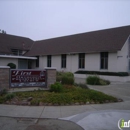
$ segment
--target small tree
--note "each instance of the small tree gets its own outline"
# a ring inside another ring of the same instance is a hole
[[[6,34],[6,31],[0,29],[0,33],[5,34]]]

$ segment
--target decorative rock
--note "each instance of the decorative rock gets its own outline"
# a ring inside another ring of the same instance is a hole
[[[106,100],[105,103],[109,103],[109,100]]]
[[[118,102],[123,102],[123,100],[122,99],[118,99]]]
[[[56,103],[52,105],[56,106],[60,106]]]
[[[25,100],[21,101],[23,102],[27,102],[26,98]]]
[[[28,103],[29,107],[31,104],[29,101]]]
[[[74,105],[74,102],[71,102],[70,105]]]
[[[51,103],[49,103],[45,105],[51,106],[54,104]]]
[[[8,101],[6,101],[6,104],[10,104],[10,102]]]
[[[28,105],[28,102],[24,101],[23,102],[22,100],[21,105]]]
[[[76,105],[81,105],[78,103],[78,102],[74,104]]]
[[[13,101],[18,102],[18,98],[13,98]]]
[[[47,103],[43,103],[44,106],[47,106],[49,104]]]
[[[16,105],[18,103],[13,101],[12,100],[11,104]]]
[[[94,104],[96,103],[92,101],[91,103],[90,101],[90,104]]]
[[[44,104],[45,103],[41,102],[40,101],[39,106],[44,106]]]
[[[90,104],[90,102],[86,102],[86,105]]]
[[[21,105],[21,102],[16,102],[16,105]]]
[[[82,103],[81,101],[80,105],[84,105],[83,101]]]
[[[29,101],[30,101],[34,98],[30,97],[26,100]]]
[[[60,106],[64,106],[64,103],[61,103]]]

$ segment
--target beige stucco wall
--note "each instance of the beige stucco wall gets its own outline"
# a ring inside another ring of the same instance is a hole
[[[100,71],[117,72],[128,72],[128,40],[127,40],[124,45],[122,49],[120,51],[116,52],[109,52],[108,59],[108,70],[100,69],[100,53],[86,54],[85,55],[85,69],[80,69],[78,68],[79,56],[78,54],[67,54],[66,68],[61,68],[61,55],[52,55],[52,67],[56,67],[57,71],[61,71],[76,72],[77,70],[81,70],[96,71]],[[45,67],[47,67],[47,56],[41,56],[39,59],[39,68],[42,69]]]
[[[8,58],[0,58],[0,66],[7,66],[8,63],[14,63],[16,66],[16,70],[18,67],[18,59]]]
[[[108,60],[108,71],[111,72],[118,72],[117,67],[118,63],[117,65],[117,53],[111,52],[113,53],[109,53]]]
[[[67,67],[68,67],[67,71],[74,72],[78,70],[78,54],[74,54],[70,55],[66,55],[68,56],[68,60]]]
[[[109,52],[108,59],[108,69],[100,69],[100,53],[86,54],[85,57],[85,70],[92,71],[101,71],[116,72],[117,70],[117,53],[111,52],[110,54]]]
[[[58,55],[54,55],[56,56],[52,56],[51,66],[53,67],[57,67],[55,68],[59,70],[61,67],[61,57]],[[46,59],[46,61],[47,61],[47,60]]]
[[[94,71],[99,71],[100,69],[100,54],[98,53],[94,53],[92,54],[86,54],[85,57],[85,70]]]
[[[101,70],[100,67],[100,53],[86,54],[85,55],[85,69],[79,69],[78,67],[78,63],[79,59],[78,58],[78,54],[67,54],[67,57],[66,68],[61,68],[61,55],[53,55],[52,58],[52,67],[56,67],[57,71],[74,72],[78,71],[76,70],[80,70],[97,71],[101,71],[116,72],[121,71],[116,68],[119,68],[118,65],[117,53],[111,52],[110,54],[109,52],[108,65],[108,69],[106,70]],[[39,63],[39,68],[42,69],[45,67],[47,67],[47,56],[41,56],[39,60],[40,60]],[[123,69],[122,67],[122,71],[126,71]]]
[[[127,72],[128,72],[128,40],[127,40],[124,45],[122,49],[120,50],[122,51],[118,51],[117,54],[117,60],[118,58],[117,63],[117,71],[118,71],[122,72],[120,71]]]

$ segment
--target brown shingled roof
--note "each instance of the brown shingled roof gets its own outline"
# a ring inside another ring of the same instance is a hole
[[[30,49],[32,46],[34,42],[34,41],[31,40],[31,39],[23,37],[17,36],[6,34],[4,34],[0,33],[0,54],[12,54],[11,49],[15,49],[26,50],[30,50]]]
[[[67,36],[57,38],[47,39],[48,40],[35,41],[35,42],[31,50],[26,54],[27,56],[46,55],[64,54],[69,53],[87,53],[102,52],[106,51],[111,52],[115,52],[121,49],[126,41],[130,34],[130,26],[123,26],[125,27],[121,27],[115,28],[102,30],[78,34]]]

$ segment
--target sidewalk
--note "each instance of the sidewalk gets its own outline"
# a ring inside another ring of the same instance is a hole
[[[105,110],[130,110],[130,101],[125,101],[123,102],[114,103],[100,104],[85,105],[73,106],[25,106],[7,105],[0,105],[0,116],[18,117],[22,117],[39,118],[62,118],[78,114],[85,112],[91,112]]]

